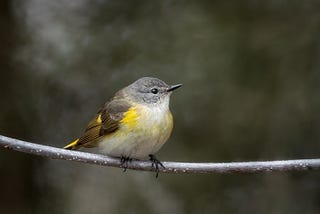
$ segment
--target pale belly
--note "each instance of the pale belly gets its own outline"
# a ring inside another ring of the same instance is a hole
[[[130,127],[124,125],[120,127],[117,131],[106,138],[102,141],[98,143],[103,153],[110,156],[119,157],[127,157],[137,159],[147,159],[149,154],[155,154],[164,144],[168,139],[172,131],[173,126],[173,122],[171,112],[168,110],[163,113],[158,109],[154,109],[144,113],[140,112],[139,115],[148,115],[148,117],[138,117],[136,125]]]

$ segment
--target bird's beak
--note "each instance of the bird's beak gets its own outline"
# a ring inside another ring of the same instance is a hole
[[[181,87],[183,85],[181,84],[176,84],[178,85],[173,85],[168,88],[167,91],[168,92],[175,90]]]

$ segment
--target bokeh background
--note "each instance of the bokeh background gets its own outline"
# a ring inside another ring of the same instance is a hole
[[[0,4],[0,74],[0,134],[37,143],[61,147],[79,135],[100,106],[117,90],[143,76],[155,76],[171,84],[184,83],[183,87],[172,95],[171,108],[175,118],[175,129],[169,141],[158,154],[159,160],[203,162],[242,161],[304,158],[320,158],[320,1],[262,1],[256,0],[232,1],[146,1],[100,0],[96,1],[2,0]],[[7,213],[157,213],[320,213],[320,171],[247,174],[206,174],[185,175],[163,174],[156,180],[154,173],[134,171],[123,173],[121,169],[96,166],[51,159],[0,149],[0,213]]]

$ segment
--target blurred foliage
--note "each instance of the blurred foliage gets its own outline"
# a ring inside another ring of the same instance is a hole
[[[155,76],[169,83],[183,83],[184,87],[172,96],[171,107],[175,120],[175,128],[171,138],[157,156],[162,160],[187,161],[235,161],[264,160],[319,157],[320,151],[320,71],[320,6],[318,1],[260,1],[256,0],[236,1],[87,1],[42,1],[38,0],[12,1],[3,0],[0,4],[0,41],[2,46],[0,52],[1,77],[0,134],[38,143],[61,147],[79,135],[100,106],[116,91],[143,76]],[[157,180],[152,173],[131,171],[124,173],[119,169],[115,169],[46,159],[10,151],[0,150],[0,213],[204,213],[320,213],[320,172],[278,173],[238,175],[173,175],[161,174]]]

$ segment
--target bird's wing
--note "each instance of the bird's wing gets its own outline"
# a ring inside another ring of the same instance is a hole
[[[120,121],[124,118],[125,114],[131,107],[130,103],[123,99],[117,99],[119,100],[114,100],[107,102],[101,110],[97,114],[89,123],[83,135],[78,139],[72,142],[63,148],[70,149],[77,149],[81,147],[95,147],[98,139],[109,134],[114,132],[118,129],[120,125]]]

